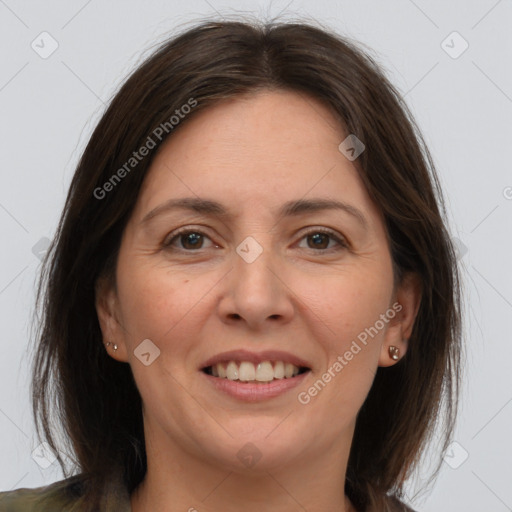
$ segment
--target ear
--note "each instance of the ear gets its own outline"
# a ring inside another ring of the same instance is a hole
[[[408,346],[408,341],[412,332],[421,301],[422,291],[421,281],[418,274],[410,272],[403,276],[401,283],[398,285],[389,312],[394,311],[396,314],[390,319],[387,331],[381,349],[381,353],[379,359],[379,366],[385,367],[395,365],[406,354]],[[398,348],[398,360],[393,360],[388,349],[392,346]]]
[[[103,338],[103,344],[108,354],[113,358],[121,362],[127,362],[127,349],[125,339],[125,334],[122,325],[119,321],[119,310],[117,294],[115,286],[110,279],[103,277],[99,277],[95,284],[95,306]],[[111,343],[106,347],[107,342]],[[118,347],[114,351],[114,346]]]

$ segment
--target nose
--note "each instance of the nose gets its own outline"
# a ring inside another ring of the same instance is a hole
[[[294,295],[286,280],[286,273],[283,269],[283,262],[279,255],[273,254],[268,244],[264,245],[260,236],[256,245],[252,239],[252,244],[239,246],[239,252],[233,252],[233,267],[224,280],[221,286],[222,297],[219,303],[219,313],[224,323],[244,323],[252,330],[260,330],[265,329],[269,322],[283,324],[288,323],[293,318],[294,310]]]

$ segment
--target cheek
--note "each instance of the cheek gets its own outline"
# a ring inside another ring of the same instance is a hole
[[[169,266],[150,264],[141,257],[141,261],[131,260],[130,265],[119,264],[118,294],[123,298],[121,310],[125,340],[128,350],[128,359],[140,389],[143,388],[153,396],[152,387],[158,380],[168,381],[174,377],[180,380],[187,378],[191,368],[187,365],[206,320],[212,313],[211,296],[207,293],[219,282],[220,276],[213,272],[206,272],[200,275],[187,275],[177,270],[170,270]],[[137,359],[137,349],[142,341],[147,339],[151,340],[159,350],[158,358],[153,366],[144,367]]]
[[[309,383],[307,387],[300,390],[299,402],[307,408],[312,423],[311,427],[322,429],[327,437],[336,435],[341,425],[346,425],[354,419],[364,402],[372,386],[387,325],[375,330],[376,324],[389,307],[390,289],[385,287],[373,286],[363,280],[348,279],[330,284],[331,293],[316,297],[316,303],[321,321],[314,320],[319,329],[312,328],[312,334],[321,344],[326,356],[325,365]],[[325,422],[325,411],[329,411],[329,422]]]
[[[294,280],[294,291],[309,312],[308,316],[316,321],[319,331],[331,338],[331,345],[341,351],[351,339],[355,339],[359,333],[372,326],[388,308],[392,296],[393,280],[391,272],[387,265],[376,265],[373,269],[369,268],[363,269],[355,266],[319,279],[310,277],[305,275],[299,276]]]
[[[197,335],[198,325],[194,318],[197,314],[195,309],[206,288],[193,285],[193,280],[171,272],[167,269],[142,263],[120,268],[124,277],[119,280],[118,291],[123,298],[121,311],[124,325],[123,329],[128,350],[128,360],[144,402],[149,404],[157,400],[161,403],[176,400],[172,395],[167,396],[167,391],[161,390],[161,383],[179,381],[188,369],[183,366],[193,345],[189,342]],[[141,363],[137,356],[137,349],[142,341],[148,339],[160,350],[156,359],[147,366]]]
[[[120,259],[118,265],[118,292],[121,299],[121,315],[133,342],[140,337],[154,339],[156,344],[166,338],[166,333],[175,328],[187,314],[198,303],[206,288],[194,286],[193,280],[173,270],[169,265],[151,264],[146,256],[132,258],[129,262]]]

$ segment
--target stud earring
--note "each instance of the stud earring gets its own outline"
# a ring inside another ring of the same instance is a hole
[[[111,342],[107,342],[105,345],[108,350],[108,348],[110,345],[113,345],[113,348],[115,352],[118,348],[117,344],[114,343],[114,344]]]
[[[399,359],[399,351],[398,347],[393,346],[389,346],[388,352],[391,359],[395,360],[395,361]]]

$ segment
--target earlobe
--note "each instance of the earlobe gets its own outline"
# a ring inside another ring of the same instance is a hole
[[[421,297],[422,291],[421,282],[418,275],[414,273],[408,273],[403,278],[397,289],[395,296],[395,303],[401,307],[394,308],[397,313],[395,317],[390,321],[382,347],[379,359],[379,365],[384,367],[393,365],[400,361],[405,355],[408,349],[409,342],[408,341],[412,333],[421,301]]]
[[[385,339],[381,347],[381,352],[379,358],[379,366],[384,367],[392,366],[400,361],[404,357],[407,352],[408,346],[408,340],[401,337],[401,328],[399,324],[394,325],[396,326],[389,326]]]
[[[97,280],[95,287],[95,306],[99,323],[103,338],[102,342],[108,354],[115,359],[122,362],[127,362],[126,349],[124,339],[118,318],[116,307],[117,307],[117,298],[113,287],[104,277]]]

